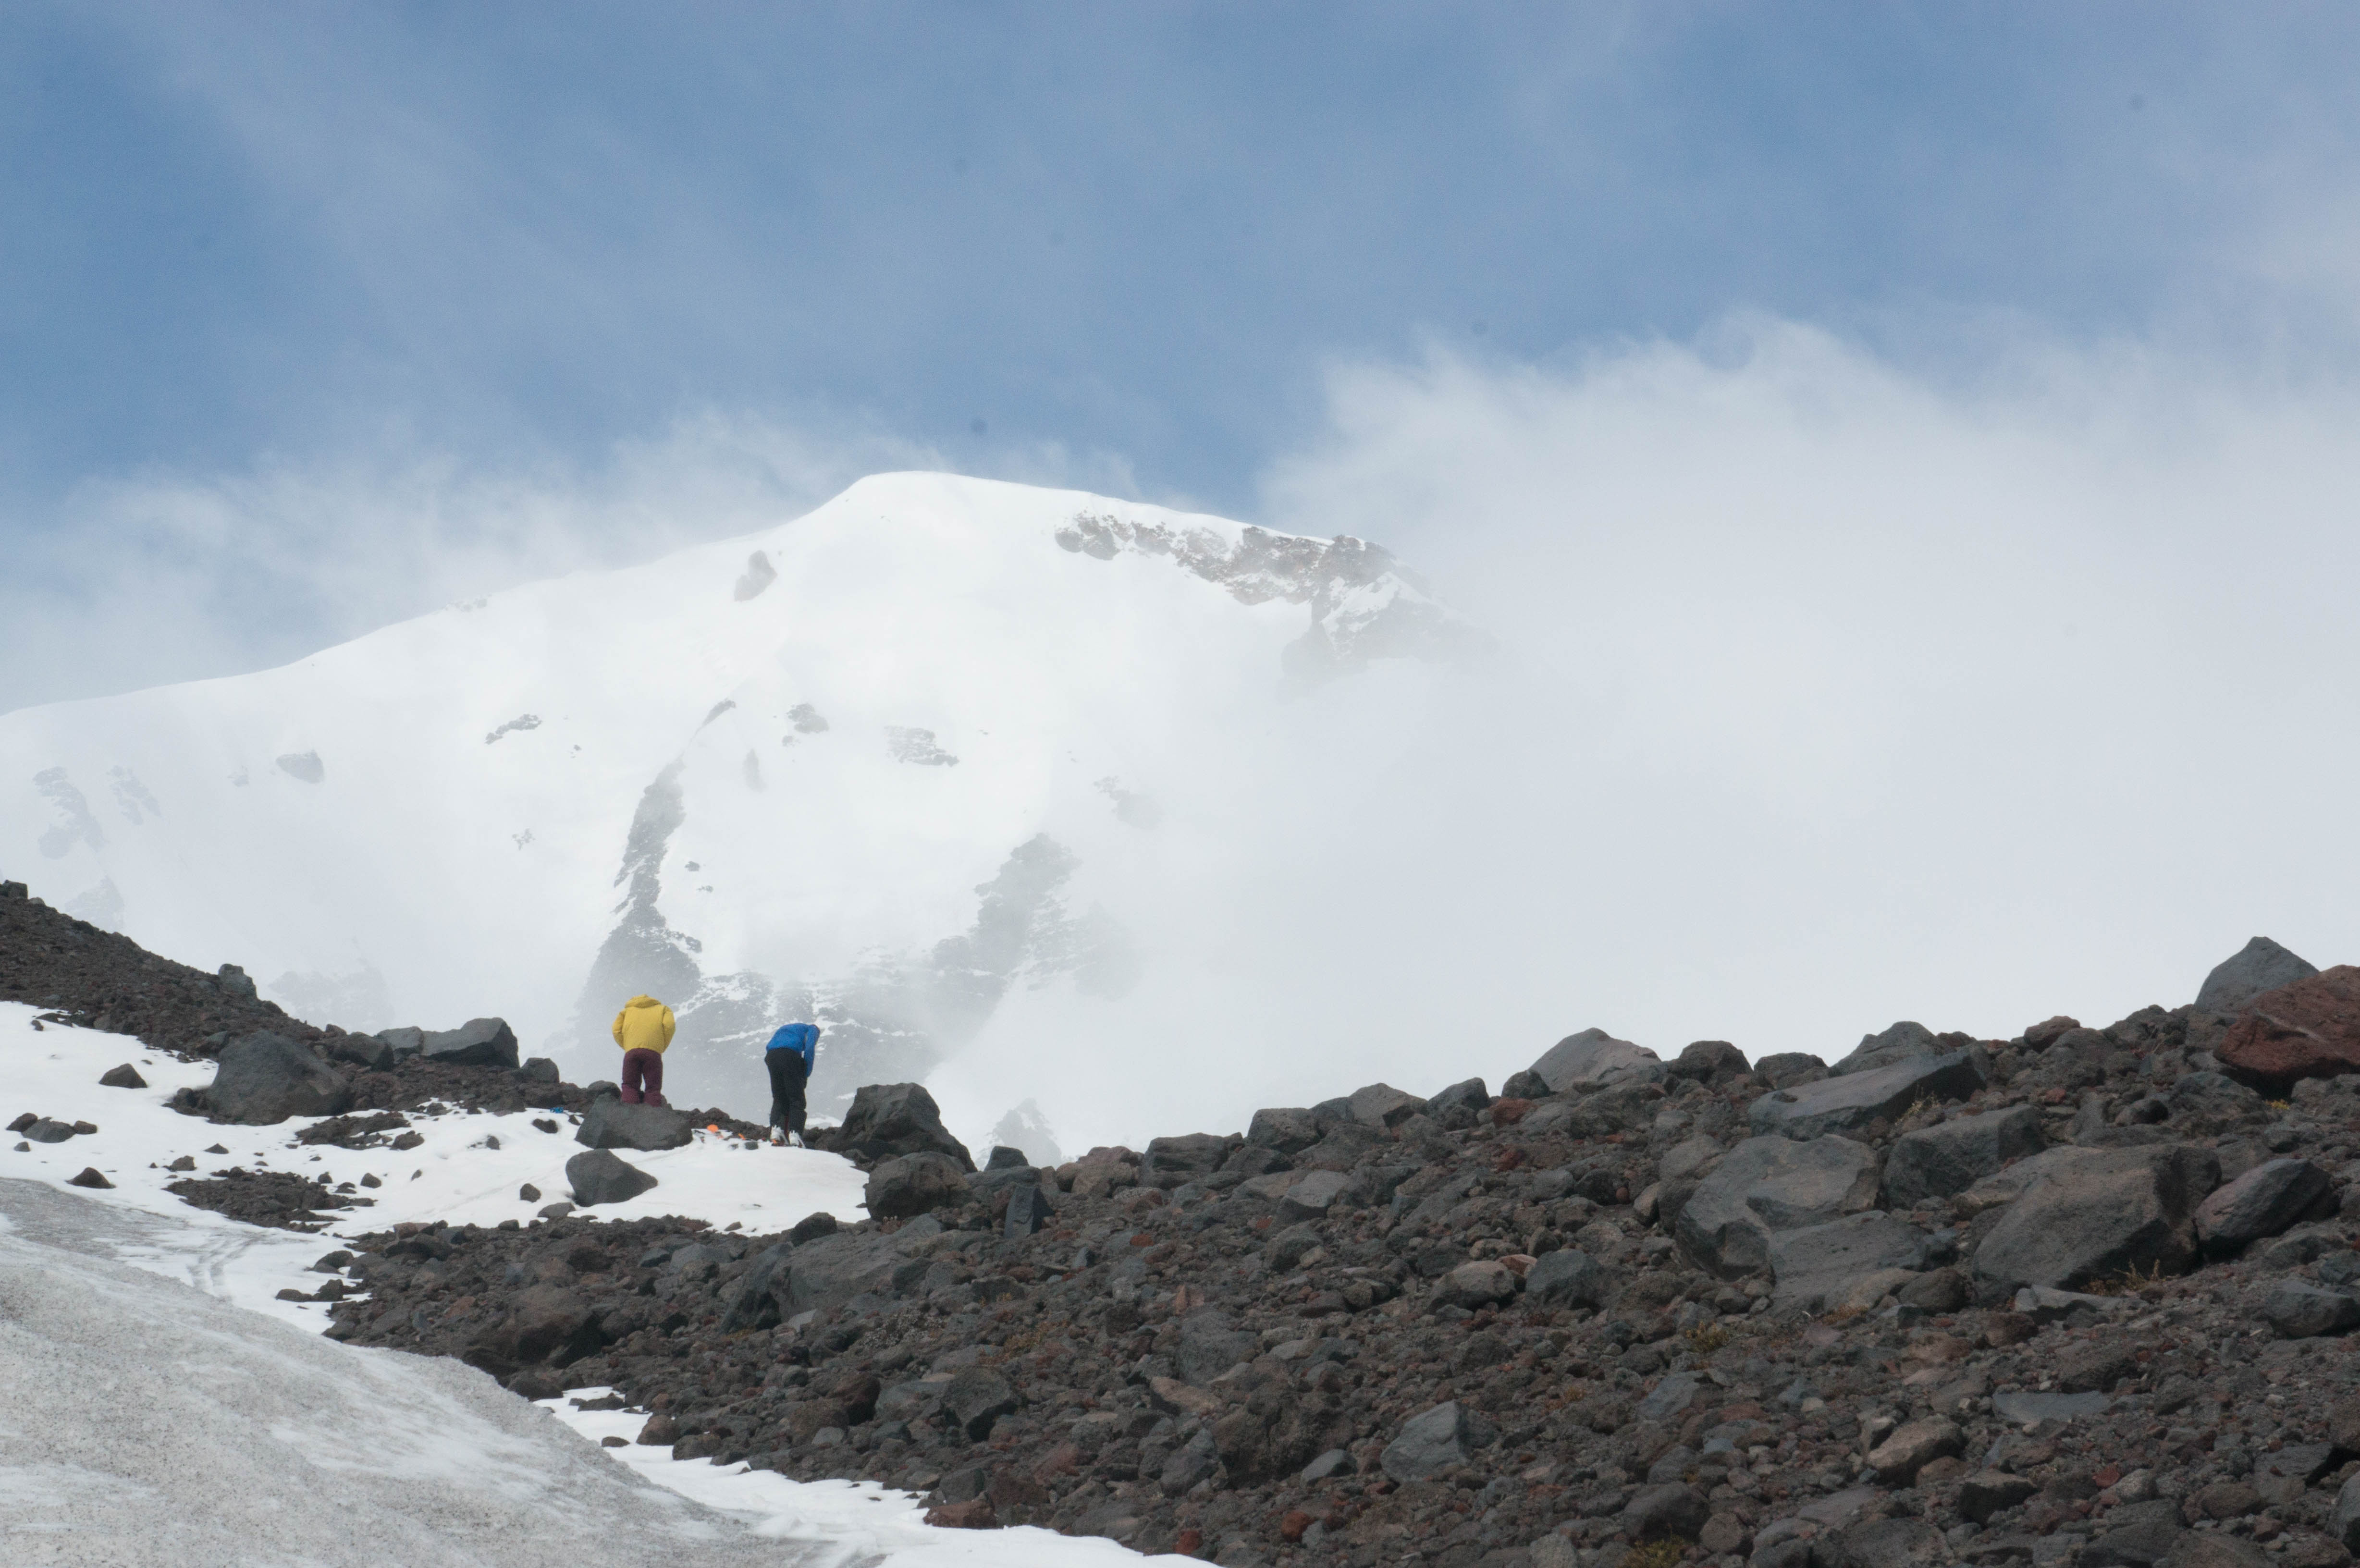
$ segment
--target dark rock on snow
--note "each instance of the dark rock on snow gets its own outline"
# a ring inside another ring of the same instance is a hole
[[[214,1116],[228,1121],[257,1125],[274,1124],[293,1116],[320,1116],[338,1115],[350,1108],[355,1095],[350,1083],[301,1044],[275,1033],[257,1032],[231,1041],[222,1049],[214,1080],[203,1092],[203,1103]]]
[[[659,1185],[657,1179],[602,1148],[574,1156],[566,1161],[565,1173],[576,1204],[584,1207],[625,1202]]]
[[[592,1104],[574,1134],[574,1142],[594,1149],[626,1149],[648,1152],[685,1146],[694,1140],[694,1125],[687,1116],[673,1107],[602,1098]]]

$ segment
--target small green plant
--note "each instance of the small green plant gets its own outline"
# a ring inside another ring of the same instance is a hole
[[[2160,1284],[2166,1276],[2159,1260],[2149,1266],[2144,1274],[2136,1263],[2118,1274],[2103,1277],[2088,1283],[2083,1293],[2101,1296],[2124,1296],[2136,1294],[2146,1288]]]
[[[1731,1331],[1719,1322],[1698,1326],[1685,1331],[1683,1337],[1690,1352],[1700,1358],[1709,1356],[1729,1344],[1733,1336]]]
[[[1676,1538],[1667,1537],[1633,1545],[1622,1560],[1620,1568],[1673,1568],[1682,1561],[1685,1550],[1684,1543]]]

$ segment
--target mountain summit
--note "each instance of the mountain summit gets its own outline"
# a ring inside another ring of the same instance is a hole
[[[613,1008],[642,989],[672,1000],[682,1020],[677,1053],[755,1115],[764,1100],[754,1047],[778,1020],[812,1015],[829,1029],[814,1108],[838,1106],[858,1083],[920,1077],[983,1027],[1012,986],[1058,986],[1118,1004],[1153,962],[1136,917],[1204,863],[1306,744],[1379,766],[1410,726],[1382,722],[1403,682],[1479,642],[1377,547],[1349,536],[1323,540],[1075,492],[910,473],[868,478],[802,518],[633,568],[541,582],[388,627],[281,669],[0,716],[0,857],[71,913],[192,960],[254,959],[264,993],[297,1015],[363,1029],[499,1012],[585,1076],[605,1074]],[[1367,681],[1342,725],[1323,709]]]

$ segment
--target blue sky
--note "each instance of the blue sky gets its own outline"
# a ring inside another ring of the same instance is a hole
[[[1445,343],[1472,354],[1546,364],[1605,342],[1692,334],[1735,309],[1814,321],[1919,356],[1956,353],[1956,321],[2004,313],[2079,339],[2193,315],[2251,332],[2225,252],[2352,148],[2347,89],[2360,14],[2323,7],[1833,5],[12,5],[0,23],[0,442],[16,530],[92,475],[235,470],[260,458],[423,447],[468,463],[585,456],[712,408],[885,429],[983,471],[1011,443],[1115,454],[1148,486],[1242,510],[1262,463],[1321,423],[1326,365]]]
[[[842,5],[24,4],[0,9],[0,708],[257,667],[522,578],[748,528],[876,467],[922,465],[1112,490],[1314,529],[1367,531],[1448,568],[1450,544],[1414,519],[1278,501],[1273,485],[1334,444],[1355,377],[1445,365],[1563,380],[1666,343],[1733,367],[1763,322],[1803,324],[1928,385],[1973,388],[2057,359],[2164,351],[2201,363],[2205,385],[2343,381],[2353,365],[2356,11],[2128,5]]]

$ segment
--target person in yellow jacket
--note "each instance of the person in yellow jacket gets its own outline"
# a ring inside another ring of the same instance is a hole
[[[666,1105],[661,1091],[663,1053],[674,1036],[676,1019],[669,1007],[651,996],[639,994],[627,1002],[616,1017],[612,1029],[614,1040],[624,1051],[619,1098],[625,1103]]]

